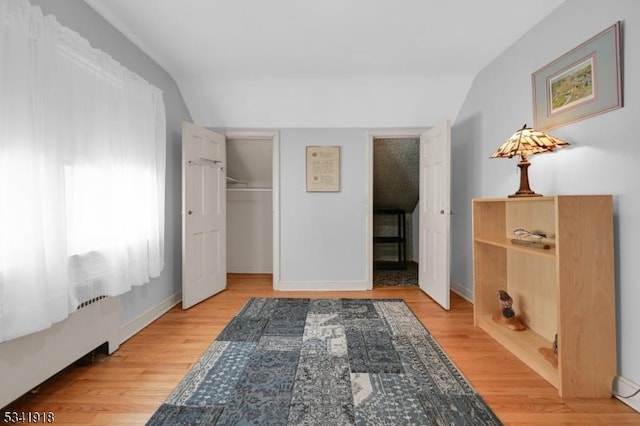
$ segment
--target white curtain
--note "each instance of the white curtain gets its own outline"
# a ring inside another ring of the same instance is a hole
[[[0,0],[0,342],[43,329],[65,318],[83,302],[102,295],[116,296],[159,275],[164,265],[165,110],[161,92],[102,52],[90,47],[86,40],[23,0]]]

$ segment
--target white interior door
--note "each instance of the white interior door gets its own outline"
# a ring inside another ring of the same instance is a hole
[[[446,121],[439,124],[420,136],[420,176],[419,259],[419,287],[445,309],[449,311],[450,301],[450,169],[450,123]]]
[[[187,122],[182,123],[182,146],[183,240],[182,248],[183,260],[182,307],[186,309],[225,289],[226,285],[226,141],[223,135],[196,126]]]

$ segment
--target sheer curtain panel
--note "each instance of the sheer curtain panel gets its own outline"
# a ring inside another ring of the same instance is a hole
[[[159,276],[164,265],[165,120],[164,105],[161,92],[102,52],[92,48],[86,40],[24,0],[0,0],[0,342],[47,328],[71,314],[82,302],[101,296],[116,296]]]

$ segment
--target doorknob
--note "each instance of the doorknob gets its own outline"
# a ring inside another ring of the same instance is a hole
[[[192,215],[193,211],[192,213],[192,210],[189,210],[188,213],[188,215]]]
[[[440,210],[440,214],[444,214],[446,212],[444,210]]]

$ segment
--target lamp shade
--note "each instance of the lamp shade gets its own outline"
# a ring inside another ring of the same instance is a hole
[[[570,145],[569,143],[530,128],[526,128],[526,123],[522,128],[513,135],[492,154],[490,158],[511,158],[515,156],[520,156],[520,160],[518,164],[520,171],[520,187],[516,193],[508,196],[511,197],[539,197],[541,194],[536,193],[529,188],[528,170],[529,164],[528,157],[534,154],[553,151],[558,148]]]
[[[545,152],[554,151],[555,149],[570,145],[568,142],[562,140],[548,135],[544,133],[531,128],[527,128],[525,124],[521,129],[515,133],[491,155],[491,158],[511,158],[515,156],[519,156],[523,159],[527,159],[531,155]]]

